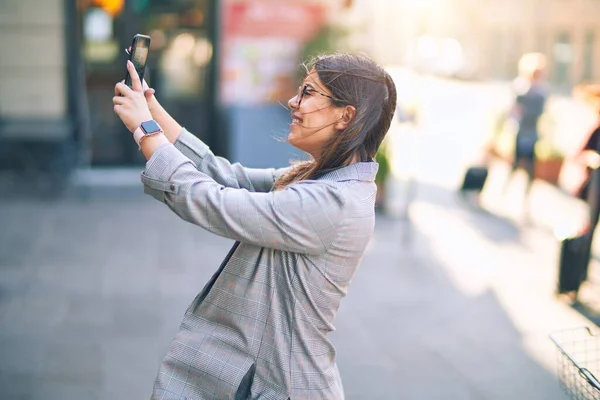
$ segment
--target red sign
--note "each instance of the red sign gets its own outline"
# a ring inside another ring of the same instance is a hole
[[[224,9],[224,23],[223,30],[225,37],[272,37],[291,38],[304,41],[313,37],[324,24],[325,16],[325,7],[321,4],[313,4],[300,1],[266,1],[238,2],[226,2],[227,6]]]
[[[297,87],[296,77],[298,69],[302,61],[300,58],[304,44],[315,37],[325,23],[327,9],[324,3],[314,3],[298,0],[224,0],[223,5],[222,23],[221,100],[223,104],[262,104],[285,101],[294,94]]]

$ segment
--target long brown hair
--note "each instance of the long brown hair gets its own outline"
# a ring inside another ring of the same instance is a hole
[[[307,71],[315,71],[324,85],[332,94],[332,102],[334,106],[352,105],[357,109],[354,118],[344,130],[333,136],[325,146],[319,159],[298,163],[274,183],[274,190],[281,189],[294,182],[302,180],[315,179],[326,173],[349,164],[357,156],[360,161],[372,161],[390,126],[396,106],[396,87],[389,74],[375,62],[366,56],[351,54],[334,54],[316,57],[307,66]]]

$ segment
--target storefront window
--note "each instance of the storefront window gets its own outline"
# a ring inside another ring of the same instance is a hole
[[[160,102],[180,123],[199,136],[204,135],[211,116],[207,111],[208,98],[207,79],[213,53],[212,40],[209,36],[207,25],[209,0],[78,0],[79,15],[81,19],[82,51],[86,67],[88,96],[90,105],[93,135],[93,158],[98,165],[139,163],[143,161],[123,130],[122,125],[112,110],[113,84],[125,78],[125,48],[131,44],[132,37],[137,33],[151,36],[151,45],[145,78],[156,91]]]
[[[202,98],[206,96],[206,84],[207,72],[213,51],[206,24],[206,14],[208,10],[207,0],[180,0],[174,1],[154,0],[149,2],[143,14],[143,26],[152,38],[152,50],[154,54],[154,62],[153,67],[155,75],[157,88],[165,100],[173,99]]]
[[[118,43],[114,34],[114,17],[102,8],[96,7],[90,7],[84,12],[83,21],[84,56],[87,62],[92,63],[108,63],[113,62],[117,59],[119,48]]]
[[[212,45],[208,39],[203,35],[198,35],[191,32],[182,32],[173,37],[162,53],[159,66],[162,76],[162,93],[167,98],[183,98],[203,95],[205,91],[206,71],[212,55]]]

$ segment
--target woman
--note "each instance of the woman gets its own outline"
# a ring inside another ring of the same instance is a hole
[[[535,147],[539,137],[538,128],[538,122],[543,112],[547,98],[547,88],[543,79],[546,66],[546,58],[540,53],[528,53],[523,55],[519,61],[519,77],[514,81],[515,99],[510,115],[518,124],[512,170],[513,174],[519,167],[524,167],[528,180],[526,192],[528,193],[535,177]]]
[[[390,125],[396,105],[396,90],[390,75],[371,60],[362,56],[341,54],[319,57],[312,62],[296,96],[288,101],[292,119],[288,142],[311,155],[312,160],[282,169],[249,169],[213,155],[206,145],[178,125],[158,103],[150,90],[145,92],[130,62],[127,68],[134,78],[133,90],[121,83],[115,86],[114,110],[134,136],[148,161],[142,176],[145,192],[165,203],[183,219],[236,242],[218,270],[187,310],[180,328],[161,366],[154,386],[153,399],[344,399],[343,388],[335,360],[336,350],[328,338],[341,300],[345,295],[374,229],[375,176],[378,168],[373,159]],[[161,128],[152,130],[153,122],[146,124],[146,136],[140,126],[153,119]]]
[[[573,194],[587,203],[589,212],[586,220],[577,235],[569,239],[573,243],[573,249],[562,250],[566,254],[565,265],[565,279],[572,278],[572,281],[559,282],[559,293],[567,293],[570,301],[576,301],[580,285],[587,279],[589,265],[593,251],[592,247],[596,230],[600,216],[600,85],[580,85],[574,89],[574,96],[583,99],[596,114],[598,118],[594,127],[588,135],[584,145],[575,158],[575,165],[579,165],[581,172],[575,175],[567,176],[571,181],[578,182],[577,188]],[[584,176],[584,179],[577,179],[576,176]]]
[[[573,92],[574,97],[581,99],[597,116],[596,123],[586,137],[585,143],[577,155],[574,160],[580,168],[581,173],[577,174],[577,178],[570,176],[571,180],[575,181],[573,193],[576,197],[587,201],[588,197],[589,183],[592,172],[600,167],[600,84],[589,84],[587,85],[580,85],[575,88]]]

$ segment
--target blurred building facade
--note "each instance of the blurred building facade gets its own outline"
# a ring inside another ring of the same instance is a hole
[[[65,116],[68,112],[66,20],[66,10],[61,0],[49,0],[42,2],[31,0],[5,0],[0,3],[0,28],[2,32],[0,38],[0,110],[4,123],[3,135],[13,135],[18,134],[20,123],[25,119],[36,119],[43,120],[47,137],[63,136],[69,129]],[[31,135],[36,135],[36,129],[32,129]]]
[[[70,147],[76,134],[76,127],[80,112],[76,97],[78,75],[77,66],[68,62],[76,47],[68,21],[74,12],[74,5],[58,0],[39,2],[35,0],[5,0],[0,2],[0,91],[0,167],[16,166],[25,169],[39,167],[61,166],[69,161],[65,159],[58,163],[52,155],[63,154]]]
[[[135,32],[152,35],[152,51],[148,61],[150,83],[157,88],[158,97],[180,122],[212,145],[220,145],[214,136],[210,136],[215,96],[213,44],[218,23],[209,24],[211,14],[215,14],[214,2],[207,0],[179,1],[155,0],[5,0],[0,2],[0,27],[3,33],[0,41],[0,164],[3,168],[36,170],[43,173],[56,169],[58,174],[66,174],[77,166],[111,166],[140,165],[144,160],[131,142],[131,138],[112,110],[113,84],[125,78],[125,48],[129,46]]]
[[[125,78],[126,49],[135,33],[149,34],[152,40],[147,79],[165,108],[184,126],[211,146],[215,152],[255,166],[286,163],[299,155],[290,148],[274,147],[274,137],[288,135],[289,113],[282,106],[295,91],[302,46],[353,2],[345,0],[149,0],[2,0],[0,4],[0,116],[0,168],[46,170],[59,166],[61,175],[78,166],[104,167],[141,165],[144,160],[112,109],[113,84]]]
[[[518,59],[523,53],[535,51],[545,54],[549,60],[549,78],[554,84],[569,86],[582,82],[600,80],[600,0],[528,0],[514,1],[492,0],[355,0],[352,12],[354,24],[359,32],[361,47],[383,63],[390,64],[407,64],[444,73],[449,68],[470,77],[485,79],[506,79],[515,76]]]
[[[483,76],[495,76],[515,72],[516,61],[522,53],[535,51],[545,54],[549,60],[549,67],[548,71],[550,80],[556,84],[569,86],[583,82],[600,80],[600,2],[596,0],[529,0],[518,2],[488,1],[478,3],[479,9],[476,15],[480,28],[486,35],[487,46],[482,43],[479,47],[481,56],[480,63]],[[498,70],[497,65],[502,65],[502,59],[506,65]],[[496,46],[498,52],[493,51]]]

